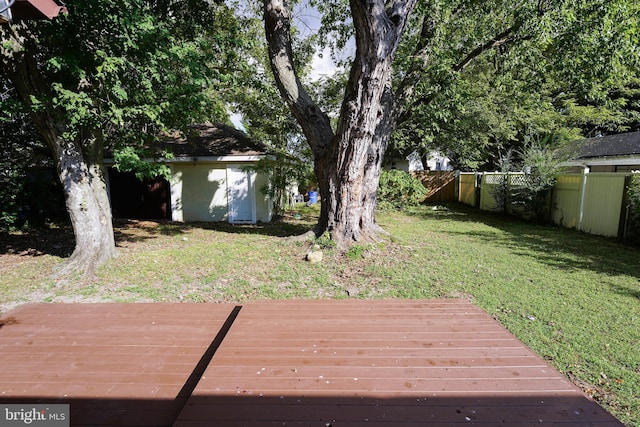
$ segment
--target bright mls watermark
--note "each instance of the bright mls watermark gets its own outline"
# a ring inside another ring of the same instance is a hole
[[[0,405],[0,427],[30,426],[45,427],[69,427],[70,423],[70,406],[67,404],[7,404],[5,405]]]

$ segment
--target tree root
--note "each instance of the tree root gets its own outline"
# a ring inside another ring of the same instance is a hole
[[[117,255],[115,248],[111,251],[91,250],[86,249],[80,250],[77,246],[70,257],[57,266],[51,276],[52,279],[59,280],[77,275],[81,277],[90,279],[95,277],[96,269]]]
[[[314,229],[312,229],[300,235],[295,236],[291,236],[284,238],[288,241],[295,242],[299,242],[312,241],[318,238],[319,237],[316,233]]]

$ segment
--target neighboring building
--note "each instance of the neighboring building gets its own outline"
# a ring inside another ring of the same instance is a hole
[[[425,166],[420,158],[420,155],[415,151],[414,151],[405,158],[393,157],[385,162],[385,169],[390,170],[394,169],[401,170],[408,172],[414,172],[426,170],[443,171],[453,170],[450,163],[450,159],[438,152],[434,151],[429,154],[426,167]]]
[[[62,13],[67,13],[67,10],[62,1],[58,0],[15,0],[15,3],[11,0],[0,0],[0,23],[7,23],[13,20],[29,20],[52,19]]]
[[[159,179],[141,182],[132,174],[121,173],[112,168],[108,170],[108,184],[114,217],[157,219],[169,219],[175,221],[227,221],[231,223],[243,223],[270,222],[272,214],[272,201],[259,190],[270,182],[268,175],[244,169],[268,155],[265,146],[254,141],[241,131],[225,125],[200,124],[191,127],[192,131],[187,137],[180,134],[166,135],[158,146],[159,150],[171,152],[174,158],[161,160],[172,170],[170,181]]]
[[[451,160],[446,156],[441,153],[436,151],[431,151],[429,155],[427,162],[427,170],[436,171],[452,171],[453,167],[451,164]]]
[[[640,170],[640,132],[631,132],[622,134],[591,138],[577,141],[570,145],[571,155],[572,159],[564,164],[573,168],[575,172],[587,169],[590,172],[628,172]]]

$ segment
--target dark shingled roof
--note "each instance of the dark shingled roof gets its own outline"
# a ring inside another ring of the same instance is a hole
[[[574,155],[573,157],[575,160],[580,159],[609,157],[616,157],[640,155],[640,132],[628,133],[592,138],[577,141],[573,144]]]
[[[172,134],[163,134],[158,148],[171,152],[175,158],[216,156],[255,156],[267,154],[267,146],[253,140],[243,132],[232,127],[222,124],[197,124],[189,127],[187,134],[183,135],[179,132]]]

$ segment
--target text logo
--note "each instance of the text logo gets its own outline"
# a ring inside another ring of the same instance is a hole
[[[10,404],[6,405],[0,405],[0,427],[32,426],[41,427],[69,427],[70,423],[70,409],[68,404],[38,404],[34,405],[24,404]]]

